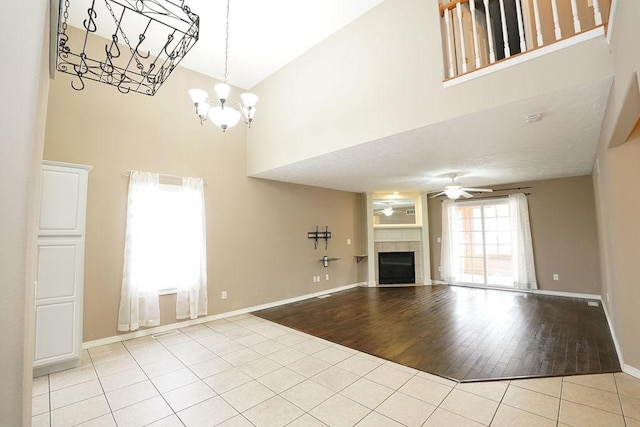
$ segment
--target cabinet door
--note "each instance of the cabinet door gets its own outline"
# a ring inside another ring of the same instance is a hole
[[[87,184],[87,170],[83,169],[49,165],[44,165],[42,172],[41,203],[39,229],[39,236],[80,236],[84,234]]]
[[[46,238],[40,238],[38,243],[37,264],[37,276],[38,284],[36,296],[36,309],[35,318],[36,330],[34,358],[34,367],[80,357],[80,350],[82,323],[82,307],[83,299],[82,295],[83,263],[83,240],[67,238],[62,239]]]
[[[74,300],[56,303],[36,306],[35,321],[36,326],[34,356],[34,367],[36,367],[47,364],[66,361],[79,357],[78,345],[75,336],[74,320],[76,316],[77,310]]]

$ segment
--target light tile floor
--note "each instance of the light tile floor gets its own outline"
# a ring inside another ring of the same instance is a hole
[[[33,388],[33,426],[59,427],[64,426],[259,426],[367,426],[640,426],[640,379],[623,373],[476,383],[458,383],[383,360],[276,324],[249,314],[184,328],[156,338],[144,337],[85,350],[81,367],[34,379]]]

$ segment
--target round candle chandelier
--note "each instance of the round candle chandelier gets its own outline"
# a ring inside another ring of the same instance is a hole
[[[228,98],[231,88],[228,84],[228,59],[229,37],[229,18],[230,0],[227,0],[226,15],[225,54],[224,83],[220,83],[214,86],[215,93],[220,105],[210,102],[208,93],[201,89],[194,88],[188,91],[202,125],[208,118],[225,132],[229,127],[233,127],[241,120],[250,127],[256,112],[255,106],[259,99],[257,95],[248,92],[240,94],[241,102],[232,107],[228,105]]]

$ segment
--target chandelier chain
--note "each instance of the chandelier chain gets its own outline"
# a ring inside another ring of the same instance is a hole
[[[230,4],[230,0],[227,0],[226,21],[226,26],[225,53],[225,63],[224,82],[228,84],[228,60],[229,38],[229,16]]]
[[[63,14],[63,22],[61,26],[62,30],[62,34],[65,34],[66,36],[67,22],[69,14],[68,12],[69,6],[69,0],[65,0],[64,4],[65,6]]]
[[[116,31],[119,30],[123,38],[131,53],[133,58],[136,62],[139,70],[145,69],[143,65],[137,56],[137,51],[132,48],[130,43],[123,29],[115,15],[114,11],[110,5],[108,0],[105,0],[105,4],[111,15],[116,25]]]

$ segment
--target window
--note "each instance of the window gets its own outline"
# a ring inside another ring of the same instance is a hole
[[[472,204],[462,203],[456,204],[454,208],[456,225],[454,229],[454,237],[460,247],[459,255],[460,259],[458,264],[460,269],[459,276],[461,282],[486,285],[507,286],[513,286],[512,259],[511,226],[508,203],[504,201],[476,202]]]
[[[158,174],[132,171],[130,180],[128,200],[124,268],[118,330],[133,330],[140,326],[154,326],[159,324],[159,292],[170,290],[177,293],[176,315],[178,319],[206,314],[206,240],[204,208],[203,181],[197,178],[182,178],[182,185],[160,185]]]
[[[145,220],[138,222],[132,232],[132,255],[137,261],[133,263],[132,275],[134,279],[139,281],[139,289],[146,291],[174,292],[192,282],[199,276],[199,255],[201,234],[194,228],[203,222],[199,215],[202,210],[198,198],[188,191],[177,185],[161,185],[149,194],[135,202],[136,214]]]
[[[506,199],[475,200],[455,203],[451,200],[443,200],[442,217],[442,228],[441,267],[442,279],[448,283],[464,283],[494,286],[507,286],[519,289],[536,289],[535,267],[528,211],[528,203],[525,194],[512,194]]]

